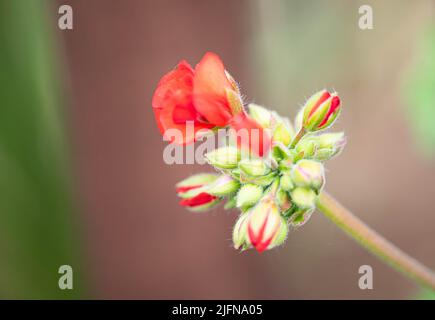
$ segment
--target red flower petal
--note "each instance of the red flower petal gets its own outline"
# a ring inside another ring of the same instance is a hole
[[[208,52],[197,65],[195,69],[193,95],[193,99],[195,108],[207,121],[216,125],[217,126],[226,126],[228,123],[232,116],[229,104],[227,103],[226,89],[232,89],[232,85],[226,75],[224,66],[220,58],[214,53]]]
[[[203,192],[192,198],[186,199],[181,200],[180,203],[181,206],[185,206],[192,207],[203,205],[211,202],[218,198],[216,197],[204,192]]]
[[[230,123],[231,127],[240,133],[237,137],[237,143],[239,148],[243,146],[248,147],[251,152],[260,157],[265,155],[269,152],[271,145],[271,135],[260,125],[253,119],[244,111],[234,116]],[[247,130],[248,139],[244,138],[243,130]]]
[[[190,186],[184,186],[176,188],[176,192],[179,193],[184,193],[190,190],[198,188],[204,186],[202,185],[194,185]]]
[[[328,120],[331,115],[339,108],[340,104],[340,99],[338,96],[334,96],[332,99],[330,108],[329,109],[323,120],[318,126],[319,128],[323,126]]]
[[[193,103],[188,105],[176,105],[172,113],[172,117],[175,124],[185,124],[186,121],[195,121],[197,117],[197,113],[193,107]]]
[[[152,103],[153,108],[162,109],[166,106],[166,102],[170,99],[176,99],[185,104],[191,104],[192,98],[191,99],[193,84],[193,80],[194,72],[190,65],[184,60],[178,64],[176,68],[171,71],[161,78],[154,93]]]
[[[251,243],[256,250],[260,253],[267,249],[272,240],[272,238],[266,239],[264,240],[262,239],[263,235],[255,235],[253,231],[249,226],[248,229],[248,233]],[[264,227],[265,226],[261,227],[264,228]],[[261,231],[262,233],[264,232],[262,231]]]
[[[192,97],[194,72],[190,65],[186,62],[182,60],[177,67],[162,78],[159,83],[153,97],[152,104],[157,124],[163,136],[168,129],[176,129],[180,131],[180,135],[168,137],[172,143],[185,144],[193,142],[197,131],[214,127],[213,125],[206,123],[201,123],[196,121],[198,115],[193,105]],[[187,130],[186,125],[186,121],[194,121],[194,125],[193,130]]]
[[[268,239],[265,239],[264,235],[267,224],[268,223],[269,215],[266,215],[266,218],[261,226],[260,231],[259,229],[257,235],[249,224],[248,229],[248,235],[251,243],[255,248],[260,253],[267,249],[272,240],[273,237],[269,237]],[[279,227],[279,224],[276,228],[277,231]]]
[[[325,90],[323,94],[321,96],[317,101],[311,110],[308,116],[309,117],[318,109],[320,105],[330,97],[330,93],[329,92]]]

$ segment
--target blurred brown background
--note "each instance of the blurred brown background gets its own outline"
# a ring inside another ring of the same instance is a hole
[[[342,155],[328,164],[327,189],[366,222],[406,251],[429,266],[435,267],[434,242],[435,206],[433,202],[435,171],[434,160],[423,157],[419,152],[406,120],[405,104],[400,93],[403,78],[413,59],[417,36],[434,17],[432,1],[330,1],[212,1],[68,0],[58,2],[51,7],[56,18],[59,4],[70,4],[74,10],[74,30],[58,31],[65,58],[68,89],[71,100],[68,111],[76,192],[81,214],[86,267],[92,293],[96,298],[257,299],[355,298],[359,299],[410,298],[419,290],[414,284],[359,247],[321,214],[315,214],[307,225],[290,235],[285,246],[260,255],[253,251],[240,253],[231,248],[231,229],[237,213],[216,209],[210,213],[192,213],[178,206],[173,184],[191,174],[209,168],[189,165],[166,166],[162,158],[164,143],[158,132],[151,108],[151,98],[158,80],[182,58],[195,64],[207,50],[219,54],[249,100],[272,108],[292,118],[307,96],[324,87],[337,89],[343,99],[343,113],[337,128],[347,133],[349,143]],[[372,4],[374,11],[374,30],[361,31],[358,27],[358,7],[363,4]],[[358,288],[358,267],[364,264],[372,265],[374,272],[374,289],[363,291]]]

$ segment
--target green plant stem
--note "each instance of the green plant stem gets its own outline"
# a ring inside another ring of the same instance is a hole
[[[304,128],[305,127],[301,127],[297,134],[293,139],[289,147],[291,149],[293,149],[300,140],[305,134],[306,132]]]
[[[435,290],[435,276],[434,272],[410,256],[405,253],[368,226],[327,193],[322,192],[318,198],[317,203],[317,207],[321,212],[360,244],[374,254],[396,269],[425,287]]]

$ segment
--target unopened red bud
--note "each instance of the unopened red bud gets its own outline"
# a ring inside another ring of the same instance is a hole
[[[330,93],[326,90],[323,90],[310,97],[303,108],[303,114],[302,125],[306,131],[310,132],[324,129],[330,126],[335,120],[338,116],[340,111],[340,99],[336,93]]]
[[[203,187],[215,181],[218,177],[218,175],[205,173],[196,174],[189,177],[183,180],[176,184],[176,190],[179,197],[186,198],[190,198],[198,194],[203,191]]]
[[[267,249],[269,249],[275,246],[274,241],[280,233],[282,225],[284,222],[280,214],[278,207],[273,199],[269,197],[265,197],[254,207],[248,212],[247,222],[249,241],[252,246],[256,248],[257,251],[261,252]]]
[[[177,190],[177,194],[183,199],[180,201],[180,205],[188,208],[193,211],[202,211],[206,210],[210,208],[219,202],[219,198],[207,192],[207,190],[211,183],[215,183],[217,176],[213,174],[198,174],[190,177],[180,182],[176,186]]]
[[[202,192],[197,195],[191,198],[182,199],[180,202],[180,205],[188,208],[193,211],[202,211],[206,210],[210,208],[219,202],[219,198],[216,197],[205,192]]]

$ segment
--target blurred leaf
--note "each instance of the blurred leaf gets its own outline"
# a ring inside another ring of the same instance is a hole
[[[421,42],[417,50],[415,60],[410,71],[406,76],[404,93],[407,104],[407,113],[418,144],[427,155],[435,153],[435,127],[434,123],[435,115],[435,26],[432,25],[423,35]]]
[[[69,187],[69,170],[65,153],[63,125],[59,112],[60,100],[58,81],[56,77],[56,62],[52,30],[57,27],[57,17],[48,16],[48,2],[40,0],[22,1],[0,0],[0,180],[0,297],[9,298],[75,298],[81,296],[81,267],[77,258],[76,245]],[[60,290],[58,286],[58,267],[65,264],[72,265],[74,272],[74,290]]]

